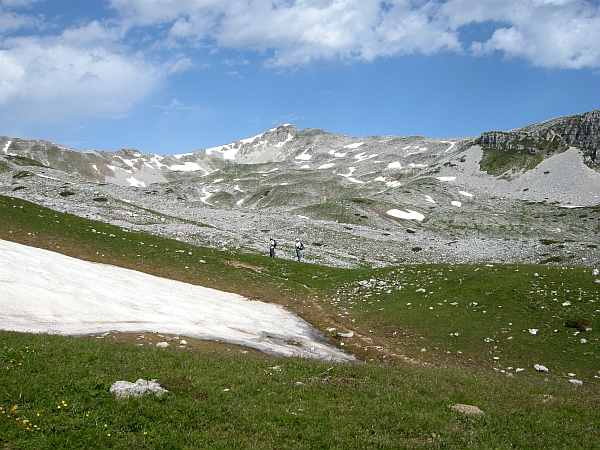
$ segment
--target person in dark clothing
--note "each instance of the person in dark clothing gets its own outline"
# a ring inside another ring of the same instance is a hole
[[[304,246],[300,240],[298,239],[296,239],[295,246],[296,253],[299,263],[301,260],[301,251],[304,250]]]
[[[270,257],[274,257],[275,255],[275,248],[277,244],[275,240],[271,237],[270,240]]]

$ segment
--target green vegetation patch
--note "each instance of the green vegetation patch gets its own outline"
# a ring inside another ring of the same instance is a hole
[[[6,159],[19,166],[27,166],[44,167],[48,167],[36,160],[30,158],[19,156],[6,155]]]
[[[0,332],[0,442],[6,449],[107,448],[135,449],[200,448],[296,449],[301,448],[345,449],[350,448],[457,448],[594,448],[600,446],[600,428],[597,418],[597,386],[576,388],[561,380],[511,379],[493,374],[475,374],[471,371],[421,367],[416,365],[391,366],[356,364],[335,364],[299,359],[284,359],[244,353],[224,345],[219,352],[193,352],[177,349],[158,349],[119,344],[110,341]],[[136,399],[116,399],[108,390],[118,380],[134,381],[140,379],[155,379],[170,392],[158,397],[149,395]],[[451,409],[456,404],[473,405],[482,410],[484,415],[470,416]]]
[[[549,156],[565,151],[568,147],[563,140],[557,137],[550,139],[535,139],[529,137],[515,137],[504,142],[497,148],[484,147],[482,157],[480,163],[480,169],[491,175],[499,176],[509,171],[528,171],[533,169]]]
[[[79,339],[0,332],[0,346],[0,442],[7,448],[460,448],[600,448],[600,426],[596,416],[600,400],[597,380],[600,356],[598,328],[600,293],[591,268],[529,265],[415,265],[390,268],[339,269],[253,254],[199,247],[61,213],[18,199],[0,196],[0,238],[57,251],[86,260],[107,263],[283,305],[318,327],[333,344],[356,355],[364,363],[340,364],[277,358],[225,346],[217,350],[197,351],[148,348],[96,339]],[[133,400],[115,400],[107,390],[117,380],[135,381],[139,378],[161,380],[170,394]],[[481,416],[466,416],[449,408],[456,404],[475,405],[485,413]],[[586,322],[585,332],[564,325],[573,318]],[[549,373],[536,373],[534,363],[548,367]],[[572,378],[583,381],[582,387],[568,383]]]

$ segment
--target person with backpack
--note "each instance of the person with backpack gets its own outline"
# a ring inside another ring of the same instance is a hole
[[[304,249],[304,246],[301,241],[297,238],[295,244],[295,248],[297,257],[299,262],[301,261],[301,251],[305,250]]]
[[[271,236],[270,241],[270,257],[274,257],[275,255],[275,248],[277,244],[277,243]]]

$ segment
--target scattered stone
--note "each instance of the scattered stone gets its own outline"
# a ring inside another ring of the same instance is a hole
[[[139,379],[134,383],[126,381],[117,381],[110,387],[109,392],[119,398],[131,398],[129,397],[139,398],[147,393],[151,393],[155,395],[160,396],[168,391],[160,386],[155,380],[147,381],[143,379]]]
[[[352,338],[354,336],[354,332],[350,331],[351,332],[345,333],[338,332],[337,335],[338,337],[343,338]]]
[[[548,372],[548,368],[542,365],[536,364],[535,363],[534,368],[535,370],[539,372]]]
[[[576,386],[583,386],[583,381],[575,379],[569,379],[569,382]]]
[[[182,346],[186,346],[188,344],[186,340],[182,339],[179,344]]]
[[[164,341],[160,342],[159,341],[156,345],[157,348],[165,348],[169,347],[169,343]]]
[[[533,335],[536,335],[537,334],[539,330],[537,329],[529,329],[529,333]]]
[[[450,408],[458,412],[468,415],[484,415],[484,412],[477,407],[475,406],[463,404],[457,404],[450,407]]]

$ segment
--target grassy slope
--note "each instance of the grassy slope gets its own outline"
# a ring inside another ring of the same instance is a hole
[[[0,405],[5,412],[0,416],[0,441],[7,448],[338,448],[591,448],[600,446],[598,418],[599,392],[594,376],[600,367],[595,313],[600,306],[598,287],[588,269],[535,266],[417,266],[372,270],[342,270],[247,254],[226,253],[141,234],[55,212],[23,201],[2,197],[0,201],[0,237],[95,261],[104,262],[284,304],[321,328],[353,329],[357,334],[343,343],[365,359],[391,362],[387,364],[353,364],[330,366],[320,362],[273,358],[252,353],[244,355],[230,345],[214,351],[155,350],[101,340],[85,340],[0,332]],[[157,378],[172,392],[164,398],[117,401],[106,392],[113,381]],[[485,416],[477,418],[460,415],[447,407],[456,403],[474,404],[486,412]],[[565,320],[576,316],[587,320],[593,330],[575,335],[575,330],[562,327]],[[563,378],[570,371],[587,384],[577,389]],[[526,370],[510,379],[499,371],[523,366]],[[536,362],[550,367],[550,374],[534,373],[532,366]],[[420,363],[402,365],[403,355]],[[372,279],[378,281],[361,287],[357,282]],[[527,331],[530,327],[540,329],[535,336]]]

